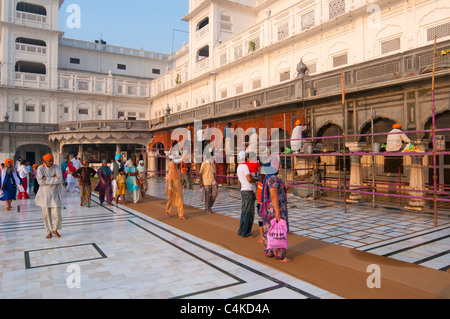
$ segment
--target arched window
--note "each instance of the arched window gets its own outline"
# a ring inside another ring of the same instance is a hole
[[[16,43],[27,44],[41,46],[46,47],[46,42],[41,40],[34,39],[21,37],[17,37],[19,38],[16,38]]]
[[[209,17],[207,17],[201,21],[197,26],[197,30],[201,30],[202,29],[208,25],[209,25]]]
[[[204,59],[209,57],[209,46],[207,45],[203,47],[198,51],[197,57],[197,61],[200,61]]]
[[[28,73],[38,74],[45,75],[46,73],[46,67],[44,64],[40,63],[24,61],[17,61],[15,65],[15,72]]]
[[[40,5],[33,4],[24,2],[19,2],[16,7],[16,10],[19,11],[24,12],[41,15],[43,16],[47,16],[47,12],[46,8]]]

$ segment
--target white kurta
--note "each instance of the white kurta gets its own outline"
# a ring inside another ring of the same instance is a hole
[[[35,205],[44,208],[59,208],[63,207],[62,187],[62,183],[63,179],[61,170],[59,166],[55,165],[49,168],[44,164],[38,168],[37,176],[37,180],[40,187],[35,199]]]
[[[296,126],[293,131],[292,134],[291,148],[294,152],[302,150],[301,149],[302,145],[302,141],[303,133],[307,128],[307,126]]]
[[[394,129],[389,133],[400,133],[398,134],[392,134],[388,135],[387,140],[386,151],[389,152],[393,152],[402,151],[403,142],[404,143],[408,144],[413,142],[404,134],[400,134],[402,131],[399,129]]]

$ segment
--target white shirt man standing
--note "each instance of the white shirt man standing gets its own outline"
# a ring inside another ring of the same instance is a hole
[[[59,238],[61,237],[58,232],[62,227],[62,218],[61,213],[63,205],[62,188],[62,181],[63,179],[61,170],[59,166],[54,164],[54,157],[50,154],[43,156],[44,164],[38,168],[37,179],[40,186],[38,193],[36,196],[35,201],[36,206],[41,207],[43,211],[43,215],[46,233],[47,233],[47,239],[52,238],[52,234]]]
[[[301,150],[302,146],[302,142],[303,132],[307,130],[308,126],[303,126],[302,127],[300,119],[294,124],[296,125],[294,129],[293,130],[292,135],[291,148],[294,153],[299,153]]]
[[[238,235],[247,238],[254,238],[251,234],[254,218],[255,210],[254,206],[256,198],[255,193],[255,187],[252,183],[259,181],[252,177],[251,173],[248,166],[244,163],[248,157],[246,153],[243,151],[238,154],[238,159],[239,165],[237,169],[237,174],[239,181],[241,185],[241,194],[242,206],[240,222],[240,226],[238,231]]]

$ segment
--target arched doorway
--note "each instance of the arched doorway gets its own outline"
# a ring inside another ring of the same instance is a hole
[[[317,137],[324,137],[341,136],[343,132],[342,128],[339,126],[335,124],[330,123],[320,128],[317,133]],[[322,150],[325,152],[335,152],[341,150],[342,150],[342,142],[343,141],[338,138],[332,137],[334,138],[325,138],[321,140],[319,140],[322,145]]]
[[[156,162],[156,175],[157,177],[161,177],[165,176],[166,166],[166,162],[164,145],[160,142],[158,142],[153,145],[153,149],[155,150]]]
[[[343,140],[337,136],[342,136],[343,132],[342,128],[337,125],[332,123],[328,123],[319,129],[317,133],[317,137],[325,137],[317,142],[322,144],[322,152],[337,152],[343,150]],[[325,156],[323,160],[327,172],[331,173],[343,171],[344,165],[343,157],[339,156],[335,157],[334,165],[332,161],[332,158]],[[350,170],[350,158],[347,158],[346,163],[347,172]],[[320,162],[322,162],[322,158],[320,158]]]
[[[373,133],[387,133],[391,131],[394,124],[397,124],[392,120],[384,118],[376,118],[373,122]],[[387,135],[375,135],[373,138],[373,143],[382,143],[380,144],[386,143],[387,139]],[[372,125],[370,121],[361,129],[361,134],[372,134]],[[372,143],[372,138],[372,136],[364,136],[360,138],[360,142]]]
[[[279,128],[277,133],[276,131],[271,133],[271,141],[270,139],[271,152],[273,151],[272,147],[276,146],[277,142],[278,144],[278,148],[280,156],[280,163],[282,168],[292,169],[292,164],[291,157],[289,156],[284,156],[287,150],[287,148],[291,149],[290,134],[284,130],[280,128]]]
[[[445,184],[446,185],[450,184],[450,155],[437,155],[437,176],[438,178],[437,183],[441,185]],[[446,111],[437,115],[436,116],[436,130],[449,128],[450,124],[450,111]],[[441,132],[437,131],[436,134],[437,138],[443,141],[442,147],[445,145],[445,150],[450,149],[450,131],[445,131]],[[434,178],[433,180],[434,173],[433,160],[433,156],[429,156],[429,160],[428,179],[430,185],[434,185]],[[428,146],[430,150],[433,149],[433,142],[431,134],[427,133],[424,137],[424,139],[428,139],[430,141]],[[425,130],[432,130],[432,119],[430,118],[425,125]]]
[[[43,156],[52,152],[50,147],[45,145],[37,144],[30,144],[26,145],[23,145],[17,148],[16,153],[14,156],[14,161],[17,161],[19,157],[26,160],[30,162],[31,165],[36,164],[37,164],[41,165],[43,161]]]

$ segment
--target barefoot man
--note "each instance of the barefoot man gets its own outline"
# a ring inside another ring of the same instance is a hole
[[[44,164],[38,168],[37,179],[40,186],[38,193],[36,196],[35,201],[36,206],[41,207],[43,211],[43,216],[47,238],[48,239],[52,238],[52,234],[59,238],[61,237],[57,230],[61,230],[62,221],[61,212],[63,206],[62,191],[62,183],[63,179],[60,167],[54,164],[54,157],[50,154],[43,156]]]

